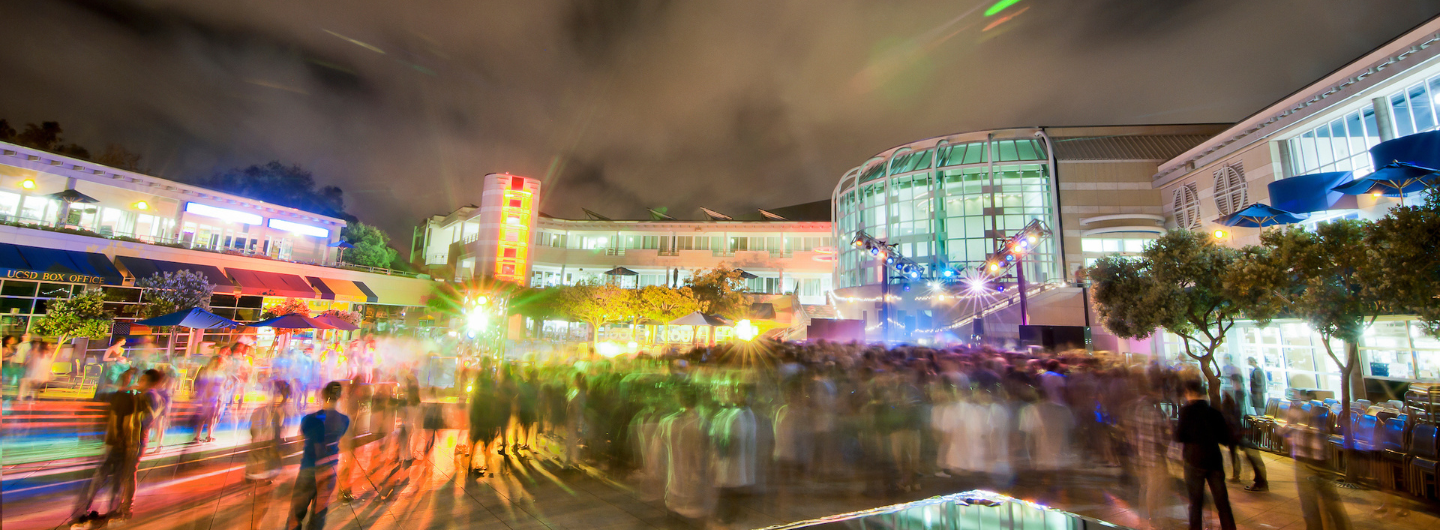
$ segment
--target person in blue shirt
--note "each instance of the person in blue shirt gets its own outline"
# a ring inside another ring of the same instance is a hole
[[[341,439],[350,427],[350,418],[338,411],[336,407],[342,393],[342,383],[331,381],[321,391],[322,409],[302,417],[300,428],[304,443],[300,467],[293,491],[291,511],[287,527],[291,529],[323,529],[327,510],[336,489],[337,469]],[[309,518],[308,525],[304,524],[308,513]]]

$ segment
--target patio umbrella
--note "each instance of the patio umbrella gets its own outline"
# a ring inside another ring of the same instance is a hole
[[[617,267],[605,272],[604,275],[615,276],[636,276],[639,274],[632,270],[622,267]]]
[[[1380,143],[1369,150],[1376,171],[1353,182],[1338,186],[1333,190],[1352,195],[1379,193],[1386,196],[1402,198],[1406,194],[1424,190],[1436,184],[1436,177],[1440,170],[1440,154],[1440,130],[1405,136]]]
[[[328,245],[329,247],[334,248],[339,248],[343,249],[354,248],[354,245],[344,240],[340,240],[335,242]]]
[[[196,329],[207,329],[230,328],[240,326],[237,322],[220,316],[200,308],[192,308],[135,322],[137,324],[144,326],[178,326]]]
[[[330,326],[335,329],[348,331],[359,329],[359,327],[333,314],[326,313],[315,316],[313,320]]]
[[[334,327],[303,314],[295,313],[291,313],[251,324],[254,327],[269,327],[287,329],[338,329]]]
[[[740,272],[740,277],[743,279],[756,279],[760,277],[751,273],[747,272],[742,269],[736,269],[736,271]]]
[[[83,203],[88,204],[99,203],[98,199],[89,196],[72,189],[67,189],[59,192],[47,195],[49,197],[67,203]]]
[[[1304,220],[1307,216],[1294,214],[1265,204],[1257,203],[1245,207],[1230,215],[1221,218],[1216,221],[1226,226],[1235,227],[1264,227],[1297,223]]]

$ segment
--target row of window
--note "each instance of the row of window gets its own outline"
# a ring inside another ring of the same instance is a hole
[[[830,236],[797,237],[793,236],[712,236],[629,235],[619,236],[612,235],[590,236],[579,234],[569,234],[542,230],[537,237],[537,246],[594,250],[601,249],[658,250],[664,252],[674,250],[710,250],[787,252],[810,252],[818,248],[830,246]]]
[[[857,181],[862,183],[889,175],[895,175],[928,169],[932,167],[948,167],[963,165],[988,163],[988,156],[984,141],[975,143],[946,145],[933,150],[929,149],[899,153],[888,160],[875,161],[863,171]],[[1037,139],[1019,139],[1017,140],[997,140],[992,142],[992,147],[995,154],[995,162],[1042,161],[1047,160],[1048,156],[1041,141]]]

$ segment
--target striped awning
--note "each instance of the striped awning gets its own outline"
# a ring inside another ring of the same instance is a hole
[[[323,299],[360,303],[374,302],[356,284],[356,282],[311,276],[306,278],[312,287],[319,291]]]

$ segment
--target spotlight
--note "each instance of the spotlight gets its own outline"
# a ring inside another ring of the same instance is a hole
[[[920,273],[913,271],[912,270],[909,274],[912,279],[918,279]]]
[[[928,286],[932,289],[938,289],[942,286],[939,282],[935,281],[930,281],[929,283],[928,281]]]
[[[1223,239],[1227,237],[1228,233],[1224,230],[1217,229],[1212,233],[1216,239]]]
[[[36,188],[36,183],[34,179],[24,179],[20,184],[21,188],[28,190],[32,190]]]
[[[948,278],[953,276],[954,275],[954,271],[949,269],[945,269],[942,273],[944,277]]]
[[[998,263],[992,262],[989,266],[991,272],[998,272],[1000,268],[1000,264]]]
[[[149,204],[145,201],[139,201],[134,204],[134,207],[138,210],[149,210]]]
[[[1034,234],[1027,234],[1026,239],[1028,243],[1033,244],[1037,242],[1038,241],[1038,237]]]
[[[879,249],[875,247],[871,247],[870,249],[870,253],[874,256],[878,255],[879,253]]]

